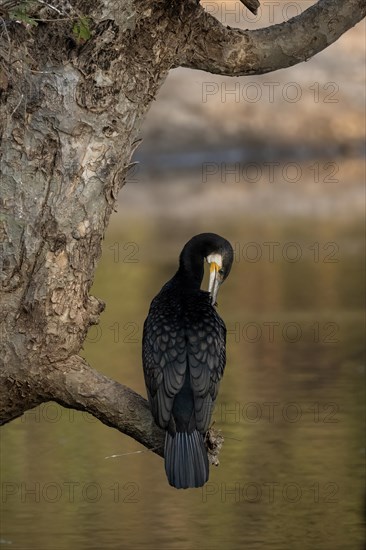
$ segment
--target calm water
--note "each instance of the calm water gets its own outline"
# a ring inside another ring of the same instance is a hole
[[[73,548],[251,549],[362,549],[362,515],[364,499],[363,384],[363,316],[362,229],[357,222],[322,222],[314,220],[300,222],[246,221],[237,217],[232,220],[215,219],[215,223],[155,219],[125,223],[115,221],[109,232],[93,292],[108,303],[99,326],[91,328],[84,354],[95,368],[145,394],[140,357],[142,324],[153,296],[173,273],[181,246],[195,233],[212,229],[230,239],[236,251],[236,263],[219,296],[219,309],[228,326],[228,361],[215,413],[215,425],[225,435],[220,467],[211,469],[210,481],[203,489],[178,491],[167,486],[162,459],[149,452],[106,459],[109,455],[129,453],[144,449],[136,442],[88,416],[47,403],[2,429],[3,507],[2,546],[17,549],[63,550]]]

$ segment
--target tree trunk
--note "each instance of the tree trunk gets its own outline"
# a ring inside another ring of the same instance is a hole
[[[257,74],[288,66],[308,58],[325,48],[364,16],[366,8],[362,0],[323,0],[290,22],[253,32],[226,28],[206,13],[195,1],[101,0],[92,4],[76,0],[72,2],[54,1],[51,8],[35,2],[27,12],[15,15],[14,2],[5,2],[0,8],[0,118],[2,141],[0,213],[1,293],[0,327],[1,331],[0,371],[1,420],[4,424],[44,401],[53,400],[65,406],[88,411],[105,423],[133,437],[159,454],[163,452],[163,433],[154,423],[146,401],[134,392],[95,371],[78,355],[90,325],[97,323],[105,304],[89,294],[105,230],[131,162],[131,155],[137,145],[141,122],[172,66],[187,66],[230,75]]]

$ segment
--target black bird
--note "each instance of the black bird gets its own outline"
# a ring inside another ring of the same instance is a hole
[[[201,487],[208,480],[209,468],[207,453],[204,442],[204,436],[209,427],[214,404],[225,366],[226,358],[225,350],[226,334],[225,324],[216,311],[216,299],[219,287],[229,274],[233,260],[233,249],[228,241],[214,233],[204,233],[195,236],[185,245],[180,255],[179,268],[171,280],[166,283],[152,302],[144,325],[143,342],[143,365],[148,397],[155,422],[166,431],[165,446],[165,468],[169,484],[177,488]],[[210,264],[209,293],[200,289],[204,273],[204,260]]]

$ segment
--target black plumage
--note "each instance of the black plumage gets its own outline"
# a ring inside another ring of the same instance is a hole
[[[209,468],[207,454],[204,443],[204,435],[209,428],[213,407],[225,366],[226,358],[225,352],[226,328],[215,308],[216,296],[219,286],[228,275],[233,261],[233,252],[230,243],[216,234],[205,233],[193,237],[182,250],[178,271],[153,300],[144,326],[143,343],[143,363],[146,387],[151,408],[156,423],[166,431],[165,452],[165,467],[169,483],[177,488],[200,487],[208,480]],[[205,258],[211,263],[210,293],[199,289],[203,278]]]

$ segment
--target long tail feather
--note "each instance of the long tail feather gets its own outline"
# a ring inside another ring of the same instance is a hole
[[[190,433],[184,432],[177,432],[173,437],[167,431],[165,441],[165,468],[168,480],[171,485],[177,488],[195,488],[203,486],[207,482],[209,475],[209,466],[207,454],[202,434],[196,430]]]

